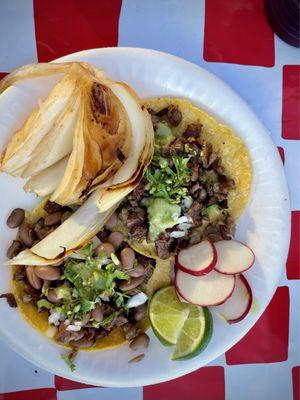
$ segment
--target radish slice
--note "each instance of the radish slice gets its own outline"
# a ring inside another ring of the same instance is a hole
[[[200,276],[194,276],[177,269],[175,277],[175,287],[180,296],[184,298],[189,303],[201,306],[207,306],[218,305],[226,301],[231,295],[234,289],[235,283],[235,275],[227,275],[221,274],[214,270],[206,275]]]
[[[214,268],[217,271],[223,274],[235,274],[240,273],[248,269],[253,265],[255,258],[253,251],[247,246],[240,242],[232,240],[225,240],[214,243],[217,253],[217,262]]]
[[[244,275],[240,275],[236,277],[236,282],[234,290],[230,298],[223,304],[212,308],[216,312],[222,317],[230,324],[236,323],[240,321],[245,318],[249,311],[251,307],[252,303],[252,291],[250,286]]]
[[[176,259],[176,264],[178,268],[187,273],[192,275],[199,276],[204,275],[210,272],[214,267],[217,261],[217,254],[215,248],[213,244],[207,240],[201,242],[186,249],[180,251]]]

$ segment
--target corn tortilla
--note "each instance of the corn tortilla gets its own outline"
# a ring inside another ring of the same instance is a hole
[[[219,122],[200,108],[193,105],[189,100],[176,98],[162,97],[144,100],[144,105],[156,112],[157,112],[171,105],[177,105],[182,114],[182,120],[178,126],[172,129],[176,137],[180,137],[186,129],[189,124],[193,124],[202,125],[200,138],[200,142],[204,141],[212,145],[213,151],[220,157],[222,166],[224,167],[224,174],[235,182],[235,189],[230,191],[228,197],[228,212],[236,222],[241,215],[247,204],[250,194],[253,177],[253,171],[249,154],[246,146],[242,139],[235,135],[231,128]],[[131,247],[136,251],[145,256],[158,259],[154,243],[149,243],[145,240],[141,241],[135,240],[127,240]],[[122,227],[123,231],[126,232],[126,228]]]
[[[14,273],[17,271],[18,266],[12,266],[11,275],[11,290],[14,295],[17,302],[18,308],[19,311],[25,320],[35,329],[58,345],[65,348],[71,348],[71,346],[63,345],[48,337],[46,332],[50,325],[48,323],[48,311],[43,311],[39,312],[36,306],[32,302],[25,303],[22,299],[22,294],[25,286],[24,282],[13,280]],[[115,348],[125,344],[127,341],[124,336],[122,329],[119,327],[112,330],[112,332],[106,337],[99,340],[93,347],[81,349],[79,351],[87,351],[106,350]],[[25,217],[26,223],[31,224],[35,223],[46,214],[44,207],[49,197],[42,199],[31,212],[27,212]],[[146,286],[146,293],[152,293],[152,288],[158,285],[158,280],[157,273],[154,278],[152,276]],[[141,328],[144,333],[148,329],[150,324],[147,316],[141,323]]]

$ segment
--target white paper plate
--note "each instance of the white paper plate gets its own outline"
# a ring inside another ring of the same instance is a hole
[[[255,302],[255,312],[251,312],[245,320],[235,325],[230,326],[218,318],[214,317],[214,332],[212,340],[206,350],[195,358],[187,361],[170,361],[171,348],[162,346],[152,333],[149,349],[144,360],[136,364],[128,364],[128,360],[136,354],[126,346],[111,351],[80,353],[76,360],[77,370],[72,374],[60,357],[61,349],[43,337],[26,323],[16,310],[10,309],[4,301],[0,301],[0,313],[1,317],[0,332],[2,338],[22,356],[45,369],[67,378],[97,385],[121,387],[146,385],[172,379],[188,373],[208,363],[226,351],[242,338],[258,319],[271,299],[277,285],[281,271],[285,265],[290,235],[290,215],[288,190],[280,157],[265,128],[243,100],[229,87],[214,75],[199,67],[174,56],[150,50],[130,48],[108,48],[84,51],[61,58],[59,61],[85,61],[102,69],[115,79],[125,81],[134,88],[141,97],[164,95],[187,98],[232,127],[237,134],[245,141],[249,150],[254,170],[254,182],[249,203],[238,224],[237,238],[250,246],[256,254],[256,262],[253,268],[245,273],[253,289]],[[5,222],[10,211],[15,207],[31,207],[36,201],[34,197],[23,192],[21,182],[1,173],[0,178],[1,195],[0,202],[0,230],[1,234],[0,253],[1,265],[4,265],[6,250],[15,233],[6,227]],[[9,291],[9,268],[1,266],[0,292]],[[4,145],[4,140],[0,138],[0,148]]]

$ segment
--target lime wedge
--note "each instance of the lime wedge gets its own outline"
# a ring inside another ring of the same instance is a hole
[[[176,344],[179,335],[189,314],[189,306],[179,301],[177,297],[173,286],[168,286],[157,291],[152,298],[149,307],[149,316],[152,328],[158,339],[165,345],[172,345]]]
[[[172,356],[172,360],[181,360],[191,358],[195,356],[201,352],[207,345],[211,338],[212,334],[212,318],[210,313],[208,309],[204,307],[200,307],[189,305],[189,313],[179,334],[175,349]]]

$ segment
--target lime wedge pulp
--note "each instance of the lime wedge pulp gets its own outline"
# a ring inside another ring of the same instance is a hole
[[[204,350],[211,338],[212,334],[212,318],[210,312],[207,308],[190,305],[189,308],[190,309],[189,314],[179,334],[175,349],[172,356],[172,360],[180,360],[192,358]]]
[[[172,345],[176,344],[179,335],[189,314],[189,306],[179,301],[173,286],[168,286],[157,291],[151,299],[149,310],[149,316],[152,328],[155,334],[164,345]]]

